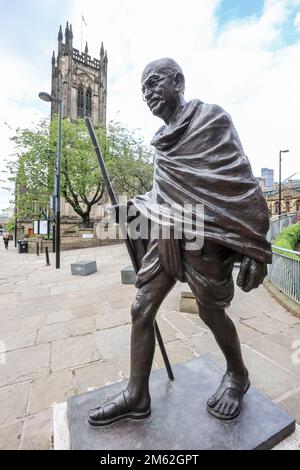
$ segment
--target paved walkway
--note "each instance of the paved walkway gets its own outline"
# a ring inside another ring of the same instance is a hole
[[[70,396],[126,378],[129,372],[130,305],[135,295],[135,286],[125,286],[120,284],[120,269],[129,262],[125,247],[120,245],[72,251],[62,253],[61,270],[56,270],[54,266],[54,255],[50,254],[51,266],[47,267],[43,255],[18,254],[11,243],[7,252],[0,240],[0,449],[47,449],[52,447],[53,431],[52,410],[55,403],[63,402]],[[300,319],[290,314],[273,299],[263,286],[246,295],[236,287],[236,294],[229,313],[237,326],[243,347],[243,352],[254,385],[292,414],[300,423]],[[158,322],[172,363],[181,362],[206,353],[222,358],[211,334],[197,316],[178,312],[180,284],[178,284],[163,304],[158,315]],[[70,262],[80,259],[97,259],[98,272],[88,277],[71,276]],[[164,366],[158,350],[155,355],[155,368]]]

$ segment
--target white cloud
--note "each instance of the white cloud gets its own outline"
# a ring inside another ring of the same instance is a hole
[[[2,69],[5,73],[0,74],[0,86],[1,90],[5,90],[5,94],[0,95],[0,139],[1,143],[0,156],[0,180],[6,179],[7,174],[2,172],[6,170],[6,165],[5,160],[9,158],[14,152],[14,148],[10,138],[14,133],[14,129],[18,127],[27,127],[32,125],[43,116],[38,107],[33,107],[32,103],[36,99],[38,106],[38,99],[37,94],[43,84],[39,77],[36,69],[29,63],[19,58],[13,58],[4,51],[0,51]],[[0,182],[0,211],[8,207],[11,196],[8,190],[2,189],[4,187],[11,187],[11,183],[7,182],[3,183]],[[48,88],[48,83],[44,85]]]
[[[295,25],[296,30],[300,32],[300,12],[298,12],[295,17],[294,20],[294,27]]]
[[[81,12],[85,17],[88,27],[83,27],[83,41],[88,40],[90,54],[97,58],[102,40],[108,52],[108,115],[110,119],[118,118],[132,128],[139,128],[148,141],[161,122],[152,116],[140,96],[140,76],[144,67],[149,61],[159,57],[170,56],[180,63],[186,75],[186,99],[198,97],[204,101],[218,103],[232,115],[246,152],[250,158],[255,174],[259,174],[262,166],[274,168],[276,177],[279,149],[288,148],[292,151],[284,156],[282,171],[283,179],[299,170],[300,141],[298,143],[298,112],[300,108],[299,75],[300,39],[292,45],[284,45],[284,24],[291,20],[300,31],[299,0],[266,0],[262,14],[232,22],[220,29],[215,12],[221,0],[189,0],[184,3],[180,0],[115,0],[111,2],[104,0],[74,0],[68,18],[73,26],[75,47],[80,48]],[[18,120],[26,123],[31,120],[31,113],[41,111],[29,110],[20,105],[20,100],[35,99],[37,89],[49,89],[49,83],[42,84],[45,74],[16,58],[12,60],[7,56],[10,69],[20,72],[12,81],[6,80],[10,95],[0,108],[7,111],[13,125]],[[44,70],[48,68],[52,49],[57,46],[53,40],[53,45],[45,61]],[[4,131],[0,129],[0,138],[5,141]],[[0,120],[10,121],[3,113]]]

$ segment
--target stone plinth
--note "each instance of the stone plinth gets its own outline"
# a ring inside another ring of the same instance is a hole
[[[206,409],[206,401],[218,387],[222,374],[220,367],[211,356],[207,355],[174,366],[175,382],[169,382],[165,369],[161,369],[152,373],[150,382],[152,401],[152,413],[149,418],[142,420],[124,420],[105,427],[96,428],[89,425],[86,418],[89,409],[112,398],[127,386],[123,381],[97,390],[73,397],[68,400],[68,418],[71,448],[78,450],[90,449],[95,450],[133,450],[137,449],[146,450],[164,449],[173,450],[233,450],[270,449],[295,431],[295,420],[259,391],[251,387],[245,397],[241,414],[233,422],[223,422],[209,415]]]

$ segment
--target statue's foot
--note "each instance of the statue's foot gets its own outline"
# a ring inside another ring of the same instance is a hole
[[[89,424],[93,426],[103,426],[111,424],[122,419],[128,418],[137,419],[142,419],[147,417],[151,414],[150,402],[145,406],[140,407],[133,404],[128,396],[127,399],[124,390],[122,393],[108,403],[94,408],[89,411],[88,420]]]
[[[243,397],[250,387],[250,383],[247,370],[245,370],[244,376],[238,376],[230,372],[226,372],[218,389],[212,397],[207,401],[207,411],[216,418],[224,420],[232,420],[239,415],[242,405]]]

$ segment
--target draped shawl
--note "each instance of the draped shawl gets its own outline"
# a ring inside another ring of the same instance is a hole
[[[146,217],[158,222],[159,216],[153,209],[153,205],[165,205],[204,204],[204,234],[205,238],[230,248],[237,253],[264,263],[270,263],[272,256],[270,243],[266,239],[269,223],[268,210],[267,205],[256,179],[253,175],[249,161],[243,150],[241,143],[230,116],[220,106],[213,104],[206,104],[198,100],[192,100],[186,104],[180,119],[175,127],[162,126],[154,136],[151,143],[155,149],[154,173],[153,186],[151,191],[132,200],[137,209]]]

